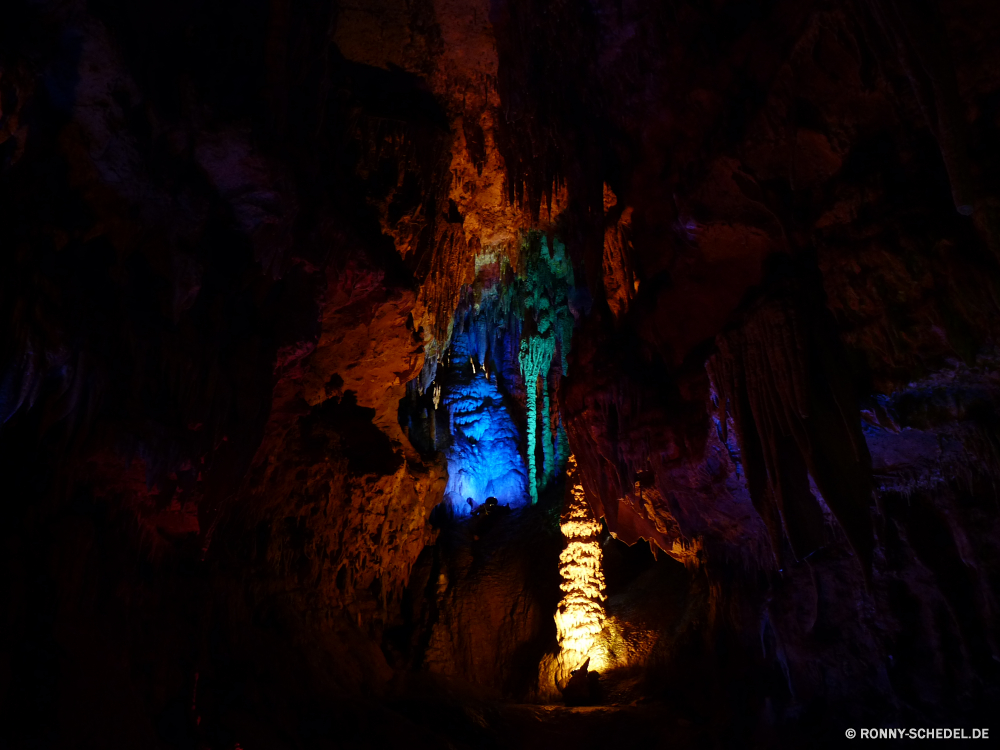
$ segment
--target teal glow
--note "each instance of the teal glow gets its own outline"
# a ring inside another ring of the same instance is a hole
[[[575,321],[568,302],[573,289],[573,272],[563,243],[532,231],[523,237],[515,272],[510,262],[497,252],[477,263],[477,281],[464,289],[455,312],[449,342],[425,363],[421,377],[409,385],[405,409],[401,407],[401,422],[424,453],[444,451],[449,475],[444,498],[455,515],[465,516],[492,496],[512,507],[538,502],[539,494],[557,478],[570,452],[558,405],[558,383],[567,370],[567,358]],[[527,425],[519,426],[512,415],[519,413],[520,386],[523,381]],[[434,403],[434,393],[440,395],[440,405]]]
[[[532,505],[538,502],[538,486],[535,455],[537,418],[537,395],[538,379],[541,374],[548,374],[555,346],[555,338],[535,336],[521,340],[519,359],[527,393],[527,442],[529,485]],[[548,399],[547,382],[544,386],[546,403]]]
[[[550,252],[548,238],[538,233],[529,233],[522,247],[523,273],[519,278],[518,293],[523,305],[524,324],[519,359],[527,393],[527,461],[532,505],[537,502],[539,491],[552,482],[565,463],[568,452],[560,418],[557,428],[558,435],[554,437],[551,417],[549,385],[551,367],[558,348],[562,376],[568,371],[567,356],[571,342],[574,320],[569,308],[569,293],[574,283],[572,267],[561,241],[554,238]],[[537,391],[539,378],[542,378],[543,406],[541,418],[543,463],[541,479],[537,475],[535,451],[538,422]]]

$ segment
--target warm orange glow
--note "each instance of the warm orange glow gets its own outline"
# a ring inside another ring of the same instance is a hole
[[[555,615],[560,653],[558,659],[561,672],[568,678],[569,671],[577,668],[589,657],[591,670],[603,670],[607,661],[605,650],[597,641],[604,627],[605,615],[603,604],[605,583],[601,567],[602,554],[599,542],[600,524],[593,516],[584,495],[582,486],[577,478],[575,456],[568,458],[568,474],[573,481],[571,499],[562,517],[561,529],[567,543],[560,557],[561,588],[564,594]]]

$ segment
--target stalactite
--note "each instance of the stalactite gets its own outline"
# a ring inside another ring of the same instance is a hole
[[[537,474],[535,453],[537,416],[537,374],[525,378],[527,384],[527,419],[528,423],[527,434],[527,444],[529,479],[529,490],[532,504],[538,504]]]
[[[790,289],[752,309],[740,327],[717,337],[718,352],[709,362],[710,375],[737,429],[747,482],[753,502],[768,527],[776,555],[781,555],[783,531],[796,557],[802,559],[827,542],[822,512],[808,485],[810,475],[859,556],[865,576],[870,576],[874,541],[870,507],[873,500],[871,461],[860,427],[860,417],[842,361],[835,352],[836,341],[823,334],[817,312],[811,309],[803,289]]]
[[[568,369],[567,356],[570,347],[575,320],[568,306],[569,291],[574,283],[572,265],[566,256],[564,245],[556,238],[550,244],[547,237],[530,233],[525,239],[523,254],[525,260],[523,278],[519,278],[514,297],[523,307],[523,316],[529,321],[528,333],[522,342],[520,359],[528,396],[528,456],[532,501],[537,502],[537,493],[553,480],[561,465],[553,433],[549,376],[557,348],[563,376]],[[543,379],[542,441],[543,463],[542,478],[538,481],[535,454],[537,430],[537,397],[534,385],[540,375]]]
[[[960,96],[955,70],[937,12],[929,5],[893,0],[869,0],[872,11],[886,36],[895,47],[900,62],[905,70],[929,128],[937,140],[951,186],[954,204],[959,214],[972,215],[977,197],[968,150],[964,106]]]
[[[538,413],[537,412],[537,385],[539,376],[548,371],[554,352],[554,338],[535,336],[521,341],[519,359],[527,390],[527,418],[528,422],[527,441],[529,480],[529,487],[532,505],[538,502],[538,487],[535,454]]]

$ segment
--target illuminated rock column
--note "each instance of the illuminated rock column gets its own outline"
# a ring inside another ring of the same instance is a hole
[[[527,453],[529,476],[529,488],[532,505],[538,502],[538,487],[535,456],[537,417],[537,395],[538,379],[540,375],[546,375],[550,366],[554,350],[554,339],[534,336],[521,341],[519,359],[525,384],[527,399]]]
[[[538,500],[535,453],[537,417],[537,383],[538,377],[536,372],[531,371],[525,374],[527,397],[527,443],[529,479],[529,491],[532,504],[536,504]]]
[[[560,556],[561,589],[564,595],[558,606],[555,619],[560,650],[559,661],[565,680],[570,670],[578,668],[589,656],[591,669],[600,671],[605,665],[607,655],[597,639],[604,627],[605,615],[603,604],[605,584],[602,568],[602,554],[599,542],[601,524],[593,517],[578,476],[575,457],[570,455],[567,462],[568,480],[571,484],[571,497],[561,517],[561,528],[566,545]]]

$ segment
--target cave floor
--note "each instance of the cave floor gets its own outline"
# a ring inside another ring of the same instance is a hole
[[[452,748],[474,748],[478,750],[514,748],[521,750],[552,750],[555,746],[578,750],[604,750],[628,745],[647,749],[670,748],[676,750],[719,746],[720,739],[709,721],[694,721],[679,714],[674,706],[661,702],[581,707],[568,707],[559,705],[515,704],[487,702],[461,705],[456,703],[444,704],[417,700],[397,703],[392,707],[415,724],[411,737],[419,736],[429,744],[419,746],[442,747],[441,742]]]
[[[617,747],[624,742],[634,742],[645,748],[684,748],[701,746],[707,730],[679,716],[664,704],[576,707],[511,704],[500,708],[502,719],[498,734],[501,746],[546,750],[558,745],[578,750]]]

